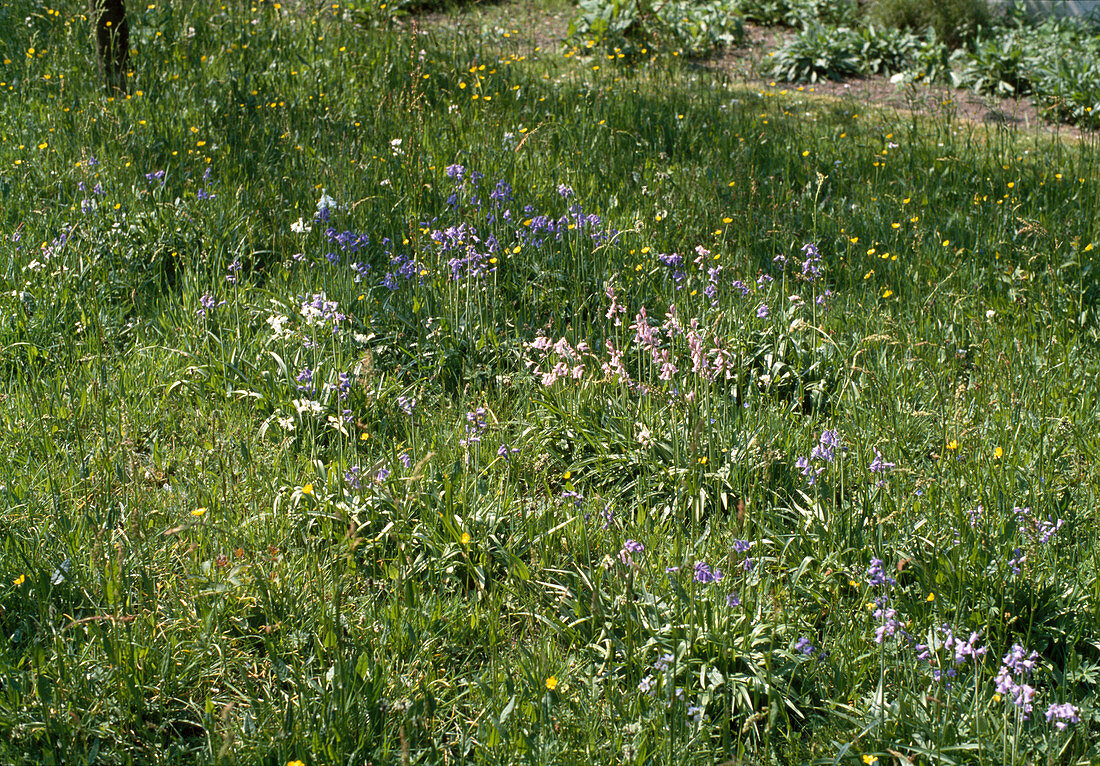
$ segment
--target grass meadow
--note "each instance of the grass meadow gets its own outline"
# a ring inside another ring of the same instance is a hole
[[[811,97],[794,85],[752,89],[678,56],[639,62],[531,40],[519,6],[481,7],[475,24],[395,18],[383,5],[148,0],[131,8],[131,91],[109,97],[99,80],[83,5],[73,1],[7,0],[0,20],[0,763],[436,764],[1079,764],[1100,762],[1100,514],[1097,507],[1100,400],[1100,159],[1097,141],[962,122],[949,107],[930,117]]]

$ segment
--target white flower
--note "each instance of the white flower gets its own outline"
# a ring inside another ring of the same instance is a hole
[[[390,140],[391,152],[394,156],[401,156],[405,154],[404,150],[401,147],[403,140],[404,139],[398,138]]]
[[[280,416],[278,419],[278,424],[286,431],[291,432],[295,430],[296,426],[294,419],[289,416]]]
[[[291,224],[290,228],[292,232],[298,234],[309,233],[313,228],[300,217],[295,223]]]
[[[329,427],[337,431],[346,437],[349,435],[342,420],[330,414],[327,418],[327,422]]]
[[[272,329],[272,342],[280,341],[289,339],[293,334],[284,327],[290,318],[284,315],[274,314],[267,317],[266,321]]]
[[[318,416],[324,411],[320,403],[314,400],[306,399],[296,399],[291,402],[299,414],[310,414]]]
[[[318,202],[317,209],[319,212],[327,209],[332,210],[338,209],[336,200],[328,195],[326,189],[322,189],[322,196]]]

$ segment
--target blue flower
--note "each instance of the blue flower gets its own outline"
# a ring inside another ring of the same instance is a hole
[[[717,568],[712,569],[704,562],[697,562],[694,567],[694,576],[696,581],[702,583],[706,584],[718,582],[724,578],[724,574]]]
[[[895,579],[886,574],[883,560],[876,558],[872,558],[869,566],[866,572],[867,583],[872,587],[878,587],[896,584]]]

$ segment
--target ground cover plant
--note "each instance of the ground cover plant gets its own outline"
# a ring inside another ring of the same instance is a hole
[[[375,5],[192,2],[131,8],[129,93],[104,94],[82,6],[15,0],[0,8],[0,399],[0,761],[16,763],[1087,763],[1099,760],[1100,598],[1095,421],[1099,411],[1098,154],[1094,137],[1071,141],[808,98],[794,90],[753,91],[675,57],[639,59],[530,41],[509,4],[477,31]]]

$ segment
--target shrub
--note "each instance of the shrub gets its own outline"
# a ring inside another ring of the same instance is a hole
[[[872,74],[892,74],[909,68],[922,48],[922,40],[912,33],[894,28],[879,27],[872,24],[858,32],[862,39],[860,49],[863,71]]]
[[[682,0],[675,2],[654,3],[649,0],[579,0],[577,16],[570,22],[569,37],[575,40],[594,41],[604,47],[633,52],[651,48],[673,50],[699,55],[740,43],[742,36],[742,21],[733,3],[720,0],[697,2]]]
[[[1067,122],[1093,128],[1100,127],[1100,65],[1097,57],[1100,53],[1100,40],[1094,40],[1088,48],[1080,51],[1080,55],[1069,57],[1059,56],[1035,68],[1033,75],[1036,105],[1046,110],[1049,119]]]
[[[828,27],[818,24],[811,24],[800,34],[783,45],[773,54],[770,69],[773,76],[790,81],[807,81],[815,82],[820,79],[839,80],[860,74],[863,68],[861,56],[862,38],[859,33],[844,27]]]
[[[740,13],[748,20],[771,26],[803,27],[808,24],[817,23],[836,25],[853,25],[858,21],[859,2],[855,0],[739,0],[737,6]]]
[[[1024,40],[1015,32],[983,39],[976,42],[972,51],[960,51],[957,57],[963,59],[959,74],[959,83],[981,93],[1011,97],[1026,95],[1031,92],[1031,85],[1027,72],[1029,68],[1029,50]]]
[[[986,0],[871,0],[870,17],[876,24],[908,30],[920,33],[931,27],[939,39],[952,48],[970,43],[979,33],[982,28],[989,25],[991,14]]]

